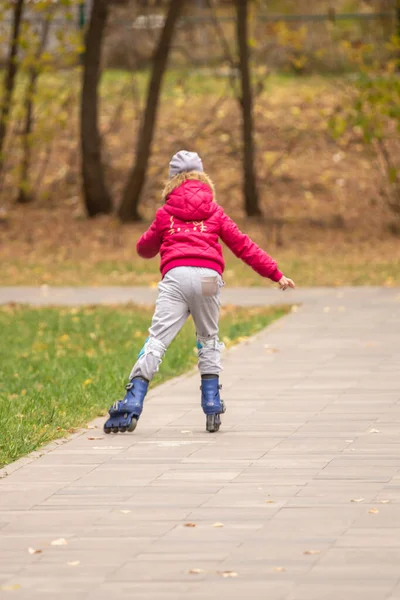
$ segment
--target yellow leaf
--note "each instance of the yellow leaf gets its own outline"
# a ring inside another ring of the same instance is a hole
[[[0,590],[7,591],[14,591],[22,588],[20,584],[12,584],[10,585],[2,585],[0,588]]]
[[[70,338],[68,334],[65,334],[61,335],[58,339],[58,341],[62,343],[68,341]]]
[[[60,539],[53,540],[50,545],[57,546],[67,545],[69,543],[63,538],[58,538]]]
[[[265,344],[264,347],[266,353],[271,354],[279,352],[280,351],[276,348],[272,347],[268,344]]]
[[[379,510],[377,508],[373,508],[368,511],[371,514],[375,514],[379,513]]]
[[[185,527],[191,528],[196,527],[196,524],[195,523],[187,522],[189,523],[185,523],[184,526]]]
[[[200,574],[206,572],[202,569],[196,568],[192,569],[191,568],[188,572],[188,574]]]
[[[93,383],[93,380],[90,378],[89,378],[85,380],[83,384],[85,386],[87,386]]]

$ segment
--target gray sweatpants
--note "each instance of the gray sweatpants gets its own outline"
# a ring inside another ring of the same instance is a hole
[[[218,333],[218,324],[220,308],[220,288],[223,284],[221,276],[214,270],[196,267],[178,267],[169,271],[158,285],[159,293],[151,326],[149,330],[149,337],[139,355],[138,359],[131,372],[130,378],[141,376],[150,381],[160,366],[162,358],[168,347],[185,323],[191,313],[196,329],[199,369],[201,374],[217,374],[222,370],[221,363],[221,352],[224,345],[219,342]]]

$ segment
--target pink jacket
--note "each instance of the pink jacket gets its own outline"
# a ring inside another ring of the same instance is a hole
[[[207,267],[223,274],[225,264],[219,238],[228,246],[235,255],[246,263],[262,276],[277,282],[283,277],[275,261],[246,235],[242,233],[234,222],[227,216],[222,208],[214,201],[215,195],[213,184],[203,172],[185,172],[176,176],[169,181],[163,193],[164,205],[157,211],[155,219],[149,229],[142,235],[137,244],[137,253],[144,258],[151,258],[161,253],[161,271],[163,278],[170,269],[181,266]]]

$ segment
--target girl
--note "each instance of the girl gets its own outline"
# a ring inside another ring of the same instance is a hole
[[[104,425],[104,433],[133,431],[142,412],[144,399],[150,382],[156,372],[168,347],[191,314],[196,327],[199,368],[201,376],[201,404],[206,417],[206,429],[211,432],[218,431],[221,422],[219,416],[226,410],[220,396],[219,374],[221,370],[221,351],[223,346],[218,339],[218,325],[220,305],[219,291],[223,284],[222,275],[225,266],[219,238],[240,258],[262,276],[278,282],[282,290],[295,286],[292,280],[285,277],[278,269],[275,261],[244,234],[216,202],[214,186],[208,176],[204,173],[201,158],[194,152],[180,151],[172,159],[169,166],[169,179],[162,196],[164,204],[157,212],[155,219],[148,231],[137,242],[137,253],[144,258],[151,258],[160,253],[162,281],[159,285],[159,293],[149,335],[130,374],[126,395],[122,401],[117,401],[109,410],[110,417]]]

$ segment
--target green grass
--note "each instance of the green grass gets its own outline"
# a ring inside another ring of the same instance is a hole
[[[123,386],[144,340],[152,313],[151,309],[130,305],[116,308],[102,307],[55,309],[57,308],[34,309],[15,306],[0,307],[0,328],[2,335],[0,354],[0,467],[85,424],[94,417],[105,414],[110,404],[123,393]],[[255,333],[286,313],[288,309],[279,307],[266,309],[222,309],[219,336],[229,345],[241,338]],[[196,364],[195,337],[192,323],[188,323],[168,350],[159,373],[153,381],[156,385],[189,369]]]
[[[167,70],[163,79],[162,96],[166,98],[179,98],[184,94],[209,95],[216,96],[222,95],[234,96],[227,76],[221,69],[203,68],[173,68]],[[136,93],[144,100],[151,71],[145,69],[132,73],[126,70],[108,69],[102,73],[100,85],[100,94],[103,102],[109,100],[114,104],[121,95],[130,95],[134,87]],[[56,99],[68,91],[78,97],[81,78],[81,66],[65,71],[42,73],[40,80],[40,91],[37,101],[39,110],[42,102],[46,107],[48,102],[55,103]],[[300,77],[292,73],[278,72],[269,74],[265,80],[266,90],[269,96],[282,93],[283,89],[297,91],[312,91],[316,93],[333,80],[331,75],[319,75],[313,74]],[[22,98],[27,79],[26,73],[20,73],[17,78],[16,91],[16,98]]]
[[[235,95],[227,73],[220,69],[204,68],[180,68],[166,71],[163,81],[161,98],[183,104],[186,98],[193,96],[218,97],[222,96],[233,98]],[[263,77],[264,91],[270,100],[279,99],[283,96],[303,94],[307,98],[314,98],[323,90],[336,81],[337,77],[327,74],[307,74],[300,77],[290,72],[275,72]],[[133,74],[126,71],[109,69],[102,74],[100,86],[100,94],[102,102],[105,107],[110,101],[113,105],[118,97],[128,97],[132,89],[132,82],[134,82],[135,90],[143,102],[145,98],[150,74],[148,70],[138,71]],[[47,85],[65,85],[58,76],[57,82],[46,82]],[[70,74],[74,81],[76,77]]]

